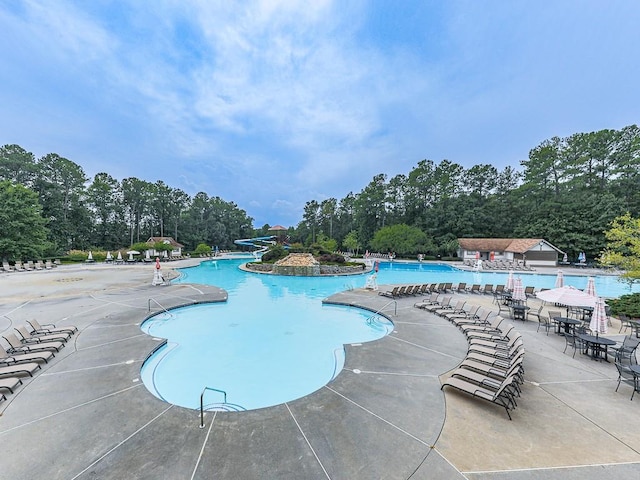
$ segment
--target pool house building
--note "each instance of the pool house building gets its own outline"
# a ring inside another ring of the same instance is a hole
[[[553,267],[558,265],[559,258],[565,253],[546,240],[539,238],[458,238],[459,247],[458,255],[463,261],[467,260],[474,261],[478,260],[511,263],[525,263],[531,266],[542,266]]]

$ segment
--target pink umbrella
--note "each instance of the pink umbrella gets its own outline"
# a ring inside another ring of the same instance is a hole
[[[526,296],[524,292],[524,288],[523,287],[521,278],[519,276],[515,278],[512,296],[512,300],[514,301],[521,302],[525,302],[526,300]]]
[[[589,277],[587,283],[587,285],[584,291],[585,293],[594,297],[598,296],[596,294],[594,278],[593,277]]]
[[[546,302],[559,304],[566,306],[572,306],[595,307],[595,305],[597,298],[587,294],[584,292],[571,286],[562,286],[564,287],[540,291],[535,295],[540,299]]]
[[[597,334],[606,334],[608,330],[608,319],[606,313],[604,300],[602,298],[598,298],[596,302],[589,326],[589,329]]]
[[[564,286],[563,273],[560,269],[557,274],[556,280],[555,283],[555,288],[559,288]]]
[[[513,270],[510,270],[508,276],[505,288],[508,292],[509,291],[513,290],[514,286],[514,279]]]

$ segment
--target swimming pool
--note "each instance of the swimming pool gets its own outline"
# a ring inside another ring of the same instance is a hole
[[[205,260],[199,266],[182,269],[178,283],[198,283],[220,286],[230,294],[227,303],[186,307],[157,315],[146,321],[142,327],[147,334],[168,339],[166,346],[154,353],[143,366],[141,376],[144,383],[153,394],[167,402],[189,408],[199,408],[200,395],[205,387],[226,392],[227,404],[222,406],[223,394],[213,390],[206,393],[205,403],[213,409],[239,410],[263,408],[300,398],[324,386],[340,372],[344,363],[344,344],[372,341],[381,338],[392,330],[393,325],[381,317],[371,322],[372,313],[355,308],[323,305],[322,299],[339,291],[363,287],[368,275],[324,277],[299,277],[264,275],[245,272],[238,268],[247,258],[223,260]],[[508,274],[500,272],[467,272],[443,264],[382,262],[378,276],[378,284],[448,282],[505,284]],[[611,298],[630,291],[627,286],[610,276],[599,276],[595,278],[597,294]],[[540,288],[553,288],[556,275],[534,273],[520,273],[524,285]],[[587,277],[564,274],[565,284],[585,289]]]

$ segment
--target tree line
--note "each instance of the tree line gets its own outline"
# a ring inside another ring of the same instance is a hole
[[[98,248],[113,250],[134,244],[155,236],[172,236],[192,251],[199,242],[218,246],[223,249],[232,248],[235,239],[248,237],[253,233],[252,219],[234,203],[201,192],[191,197],[181,190],[170,186],[159,180],[154,183],[131,177],[119,181],[106,172],[98,173],[90,180],[80,165],[55,153],[50,153],[36,159],[32,153],[17,145],[4,145],[0,150],[0,259],[19,259],[55,256],[74,249],[83,250]]]
[[[419,239],[418,250],[398,253],[425,253],[451,255],[457,248],[456,238],[471,237],[514,238],[544,238],[574,258],[583,250],[591,260],[599,255],[606,246],[605,232],[614,218],[627,212],[636,217],[640,212],[640,130],[635,124],[618,130],[607,129],[589,133],[577,133],[565,138],[555,137],[544,141],[530,151],[528,158],[519,162],[519,170],[510,165],[500,170],[489,164],[481,164],[466,168],[448,160],[439,161],[422,160],[406,174],[399,174],[389,178],[383,174],[376,175],[359,193],[351,192],[341,199],[310,200],[305,203],[303,218],[294,233],[308,243],[327,236],[341,244],[345,241],[362,249],[387,245],[378,241],[376,234],[383,228],[399,235],[411,234]],[[409,226],[410,230],[397,230],[396,225]]]
[[[544,238],[574,258],[583,250],[591,260],[600,255],[606,245],[605,233],[615,218],[628,212],[635,217],[640,216],[640,128],[633,125],[620,129],[574,134],[566,138],[554,137],[531,149],[528,158],[501,170],[489,164],[480,164],[467,168],[450,161],[421,160],[408,173],[392,176],[378,174],[358,193],[350,192],[342,199],[309,200],[305,203],[302,220],[287,232],[287,241],[308,245],[319,242],[343,249],[384,251],[388,248],[400,254],[424,253],[444,256],[454,254],[460,237],[487,237]],[[0,151],[0,257],[54,256],[73,249],[116,249],[142,241],[152,236],[172,236],[190,251],[199,244],[216,245],[223,249],[232,248],[234,239],[269,234],[269,224],[254,230],[253,219],[234,203],[202,192],[192,197],[160,180],[153,183],[132,177],[119,181],[106,172],[88,178],[79,164],[53,153],[38,158],[18,145],[4,145]]]

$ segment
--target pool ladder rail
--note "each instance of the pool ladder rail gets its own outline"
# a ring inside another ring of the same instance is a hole
[[[222,411],[231,412],[246,411],[246,409],[240,405],[232,404],[227,402],[227,395],[226,391],[218,389],[211,387],[204,387],[200,396],[200,423],[199,428],[204,428],[204,413],[205,409],[204,400],[204,396],[207,390],[223,394],[223,403],[213,403],[207,405],[207,411]]]

